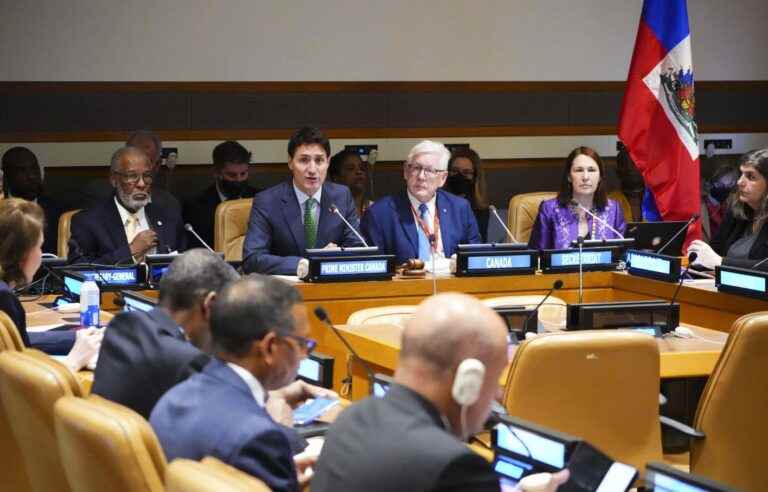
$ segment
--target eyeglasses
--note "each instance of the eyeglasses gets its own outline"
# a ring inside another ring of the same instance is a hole
[[[440,170],[432,168],[424,167],[420,165],[411,164],[407,164],[407,168],[408,172],[412,175],[417,176],[424,172],[425,176],[429,178],[433,178],[437,176],[441,173],[445,172],[445,170]]]
[[[317,345],[317,341],[313,339],[309,338],[302,337],[297,335],[284,335],[283,338],[288,338],[292,339],[297,342],[300,348],[307,353],[311,353],[315,349]]]
[[[141,178],[146,184],[151,184],[154,178],[154,173],[145,173],[141,174],[133,173],[125,173],[117,171],[113,171],[113,173],[121,176],[126,183],[134,185],[138,183]]]

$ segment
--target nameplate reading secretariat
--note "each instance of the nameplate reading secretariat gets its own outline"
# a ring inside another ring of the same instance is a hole
[[[600,248],[584,248],[581,252],[577,249],[551,250],[544,250],[542,253],[542,270],[545,272],[569,272],[578,271],[580,264],[583,271],[606,270],[610,270],[615,269],[619,258],[620,248],[616,247],[602,247]]]
[[[628,272],[633,275],[671,282],[678,282],[680,277],[680,271],[681,263],[680,258],[666,255],[649,252],[633,250],[627,251],[627,260]]]
[[[394,255],[374,255],[370,256],[324,257],[309,257],[308,275],[304,280],[312,282],[326,282],[372,280],[382,280],[391,279],[394,274]]]
[[[538,255],[536,251],[530,250],[516,251],[478,252],[458,252],[456,260],[456,276],[480,276],[499,275],[532,274],[537,266]]]

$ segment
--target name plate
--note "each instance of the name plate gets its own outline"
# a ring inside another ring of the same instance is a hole
[[[537,266],[538,252],[534,250],[521,250],[472,251],[457,251],[456,256],[456,276],[482,276],[528,274],[533,274]]]
[[[137,265],[129,267],[99,268],[77,268],[72,270],[86,279],[96,282],[101,290],[119,290],[128,287],[136,287],[142,285],[145,280],[144,269]]]
[[[675,283],[679,281],[680,275],[681,260],[677,257],[642,251],[634,250],[629,250],[627,253],[627,260],[628,272],[633,275],[655,279]]]
[[[616,247],[602,247],[598,248],[584,248],[581,253],[578,249],[548,250],[543,250],[541,258],[542,262],[542,270],[546,273],[575,272],[579,270],[580,262],[583,271],[602,271],[614,270],[618,264],[619,258],[620,248]]]
[[[395,255],[366,255],[364,256],[324,256],[308,258],[309,262],[308,273],[304,280],[310,282],[328,282],[374,280],[388,280],[394,276],[395,268]]]
[[[755,270],[724,266],[720,265],[715,268],[715,285],[718,291],[730,293],[763,299],[768,298],[768,273]]]

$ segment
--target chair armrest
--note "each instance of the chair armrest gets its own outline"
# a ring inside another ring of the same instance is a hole
[[[706,437],[704,433],[693,428],[687,425],[677,421],[669,417],[663,416],[659,417],[661,425],[665,425],[691,438],[701,439]]]

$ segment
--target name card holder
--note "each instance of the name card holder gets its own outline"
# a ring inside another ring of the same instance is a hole
[[[355,254],[351,255],[347,252],[339,251],[339,254],[312,255],[308,257],[308,273],[302,279],[308,282],[335,282],[377,280],[391,280],[395,273],[395,256],[378,254]]]
[[[752,297],[764,300],[768,299],[768,273],[756,270],[720,265],[715,268],[715,285],[719,292],[723,292]]]
[[[63,270],[75,272],[87,279],[96,282],[101,292],[108,291],[117,291],[125,289],[139,289],[144,287],[146,280],[146,269],[141,265],[114,267],[100,267],[94,266],[76,267],[70,267]]]
[[[633,250],[627,250],[627,262],[628,272],[633,275],[669,282],[676,283],[680,280],[681,259],[677,257],[643,251]]]
[[[579,263],[581,262],[583,271],[610,271],[615,270],[619,262],[620,252],[620,247],[599,247],[595,248],[583,248],[582,253],[577,249],[541,250],[541,268],[544,273],[554,273],[579,272]]]
[[[482,244],[480,245],[460,245],[456,254],[456,276],[493,276],[534,274],[538,261],[538,251],[527,249],[525,244]]]

